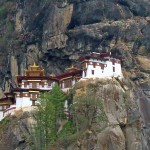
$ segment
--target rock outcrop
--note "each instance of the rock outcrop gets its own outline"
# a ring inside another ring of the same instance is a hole
[[[106,116],[105,124],[101,119],[96,123],[98,124],[93,123],[93,125],[91,128],[91,132],[88,137],[87,137],[86,133],[84,138],[79,139],[81,148],[82,150],[91,149],[89,148],[104,150],[139,150],[144,149],[142,141],[142,135],[141,130],[142,122],[140,116],[140,114],[138,108],[137,101],[135,101],[136,97],[134,86],[132,85],[130,81],[126,80],[121,81],[114,78],[114,79],[99,80],[93,81],[94,80],[89,81],[85,81],[77,84],[76,89],[76,96],[78,96],[86,91],[87,86],[92,85],[91,87],[97,88],[96,89],[96,94],[94,91],[94,95],[102,102],[104,111]],[[74,147],[75,150],[79,148],[75,147],[77,148]],[[80,110],[80,113],[82,113],[82,110]]]
[[[26,108],[20,110],[16,110],[13,115],[8,116],[1,122],[0,129],[0,142],[1,150],[28,150],[30,149],[29,144],[31,142],[29,139],[31,132],[31,125],[35,122],[33,118],[33,114],[36,112],[36,108],[31,107],[33,108],[26,107]]]
[[[6,75],[10,81],[15,74],[22,74],[24,68],[26,68],[35,61],[44,67],[48,74],[62,72],[64,68],[72,63],[76,63],[79,55],[91,52],[91,51],[102,52],[111,51],[116,54],[122,54],[123,58],[123,67],[136,74],[136,78],[138,76],[137,71],[144,73],[144,78],[149,79],[149,72],[146,65],[144,70],[142,61],[146,61],[149,57],[149,51],[150,47],[149,42],[149,32],[150,13],[149,9],[150,4],[149,1],[131,0],[133,1],[125,0],[105,0],[101,1],[97,0],[90,0],[86,1],[82,0],[71,0],[51,1],[43,0],[45,1],[33,0],[35,1],[23,0],[10,2],[9,0],[6,4],[4,0],[1,2],[4,12],[1,14],[6,16],[0,18],[4,24],[0,25],[2,38],[0,43],[2,60],[0,64],[1,68],[1,86],[4,91],[4,89]],[[18,66],[14,72],[12,68],[11,61],[13,64],[14,58]],[[8,5],[12,9],[7,10]]]
[[[82,149],[80,150],[87,150],[91,148],[95,149],[106,150],[141,150],[143,147],[141,127],[143,125],[138,108],[136,97],[135,90],[132,84],[128,80],[119,81],[115,79],[98,80],[100,79],[95,80],[83,81],[79,82],[75,87],[75,97],[79,97],[81,94],[86,93],[87,86],[91,86],[90,90],[94,87],[96,90],[95,95],[102,106],[104,113],[105,119],[97,119],[91,123],[90,131],[89,129],[81,131],[82,136],[77,136],[76,140],[68,146],[69,150],[75,149],[74,150]],[[34,122],[32,115],[37,110],[34,108],[25,108],[12,114],[14,115],[9,116],[2,121],[2,127],[0,145],[2,150],[12,149],[12,150],[16,149],[19,150],[26,149],[26,150],[30,149],[29,145],[32,141],[28,140],[31,133],[31,127]],[[60,147],[54,148],[58,150],[60,149],[64,149],[63,146],[59,144]],[[84,111],[80,107],[79,115]],[[79,123],[82,127],[83,122]],[[90,112],[90,108],[88,111]]]

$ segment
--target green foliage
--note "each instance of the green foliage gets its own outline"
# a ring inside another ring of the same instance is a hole
[[[75,121],[76,128],[78,132],[88,129],[91,130],[91,128],[97,124],[102,124],[106,122],[107,121],[106,116],[103,109],[103,104],[100,96],[99,91],[97,86],[93,84],[88,86],[86,92],[79,96],[74,99],[74,104],[72,109],[74,118],[74,123]]]
[[[0,19],[5,19],[7,16],[7,12],[8,14],[7,8],[3,6],[1,6],[0,9]]]
[[[57,142],[59,144],[64,148],[67,149],[67,147],[71,144],[76,141],[79,136],[78,135],[76,132],[76,129],[74,124],[72,120],[68,120],[67,122],[63,127],[63,129],[59,132]]]
[[[66,97],[58,85],[59,84],[55,84],[55,85],[51,91],[50,93],[50,97],[49,97],[51,100],[55,108],[56,114],[56,118],[61,118],[61,120],[64,116],[64,102],[66,98]]]
[[[34,141],[30,143],[31,147],[31,150],[45,150],[53,148],[53,146],[60,146],[65,149],[67,149],[69,145],[73,143],[82,137],[87,129],[89,130],[93,130],[93,126],[94,127],[98,125],[96,124],[100,124],[107,121],[106,118],[103,108],[103,106],[97,85],[92,84],[87,87],[86,93],[74,98],[74,102],[71,107],[71,113],[72,119],[66,120],[65,121],[64,114],[64,102],[66,98],[70,100],[71,103],[73,97],[72,93],[68,96],[64,95],[59,86],[55,85],[51,91],[52,92],[42,94],[39,100],[38,112],[35,114],[35,118],[36,122],[33,126],[30,141]],[[100,129],[104,128],[104,126],[102,126],[98,129]],[[96,131],[97,133],[97,129],[94,129]]]
[[[7,22],[7,32],[9,33],[14,31],[15,30],[14,27],[13,23],[9,22]]]
[[[45,150],[52,146],[56,140],[58,135],[57,134],[59,127],[58,122],[62,120],[64,115],[63,114],[64,107],[64,103],[63,103],[65,99],[64,93],[61,91],[60,87],[56,84],[50,92],[42,94],[39,100],[38,110],[36,114],[34,115],[35,123],[32,127],[31,130],[31,137],[30,139],[34,142],[30,143],[31,147],[31,149],[36,150]]]
[[[60,131],[59,135],[58,135],[60,139],[65,137],[66,136],[71,135],[69,134],[74,134],[76,131],[75,127],[72,121],[73,120],[68,120],[66,124],[64,125],[62,130]]]
[[[46,150],[50,145],[54,140],[55,142],[56,137],[55,120],[55,111],[54,106],[48,98],[48,94],[46,92],[43,97],[40,100],[40,105],[38,105],[38,110],[34,117],[36,122],[33,126],[32,129],[32,135],[33,143],[31,147],[34,150]]]
[[[7,41],[6,43],[6,39],[4,35],[3,37],[0,37],[0,48],[2,52],[4,50],[5,51]]]
[[[0,123],[5,129],[6,125],[7,127],[10,121],[10,118],[8,116],[6,117],[0,121]]]

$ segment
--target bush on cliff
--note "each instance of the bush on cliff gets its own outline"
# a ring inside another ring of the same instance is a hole
[[[32,127],[31,132],[31,138],[30,138],[32,142],[30,143],[31,147],[31,149],[36,150],[45,150],[51,146],[56,141],[57,137],[57,133],[60,125],[59,125],[62,120],[64,116],[64,112],[63,111],[64,107],[63,102],[64,104],[65,97],[64,93],[63,93],[58,85],[55,85],[52,90],[53,91],[42,94],[39,100],[38,110],[36,114],[35,112],[34,119],[35,117],[35,123]]]

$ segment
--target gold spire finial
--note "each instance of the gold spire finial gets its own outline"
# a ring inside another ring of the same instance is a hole
[[[36,66],[35,61],[33,65],[34,66]]]
[[[40,66],[36,65],[35,61],[32,66],[31,64],[30,66],[31,68],[35,68]]]

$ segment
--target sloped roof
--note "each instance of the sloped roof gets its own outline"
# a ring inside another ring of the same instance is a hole
[[[82,74],[82,70],[78,69],[73,69],[75,70],[70,70],[62,74],[54,76],[59,80],[67,77],[77,76],[81,76]]]
[[[85,55],[84,55],[79,58],[79,62],[80,60],[81,62],[87,59],[88,60],[92,58],[95,59],[105,59],[109,58],[109,57],[118,59],[122,59],[123,58],[119,55],[115,55],[110,52],[106,53],[98,53],[92,52],[92,53]]]

